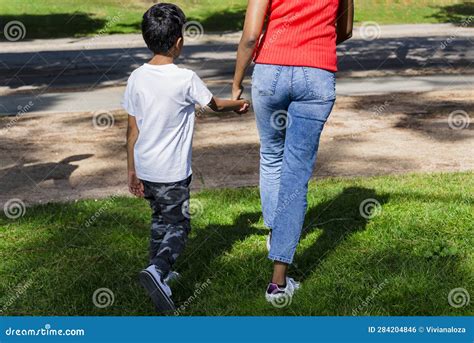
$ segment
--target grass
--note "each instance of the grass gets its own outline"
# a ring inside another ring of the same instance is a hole
[[[133,1],[115,0],[44,0],[38,1],[0,0],[0,23],[7,23],[14,20],[20,21],[25,25],[27,34],[25,39],[101,35],[139,32],[141,16],[145,10],[154,3],[150,0]],[[374,21],[380,24],[413,23],[432,23],[449,22],[460,23],[469,16],[474,14],[474,5],[471,1],[463,0],[356,0],[356,22]],[[243,22],[247,0],[178,0],[174,2],[184,9],[190,20],[200,21],[206,32],[241,29]]]
[[[193,194],[192,206],[194,210],[193,229],[186,251],[175,266],[183,276],[173,287],[174,299],[183,315],[474,315],[472,303],[456,309],[448,304],[448,294],[452,289],[462,287],[474,295],[474,173],[413,175],[359,179],[328,179],[310,184],[309,207],[304,233],[290,273],[302,282],[302,287],[290,306],[277,310],[263,299],[264,288],[270,277],[271,263],[266,257],[265,240],[267,232],[262,223],[257,189],[213,190]],[[0,217],[0,310],[9,315],[154,315],[153,308],[137,281],[137,272],[146,265],[149,211],[146,201],[130,198],[113,198],[99,201],[82,201],[66,204],[50,204],[28,208],[24,216],[16,220]],[[91,299],[98,288],[109,288],[114,294],[114,304],[105,308],[97,308]],[[370,220],[360,216],[359,204],[367,198],[377,199],[382,210]]]
[[[356,22],[374,21],[380,24],[395,24],[428,23],[451,23],[460,24],[470,16],[474,15],[474,5],[473,1],[433,0],[361,0],[355,0],[356,10]]]

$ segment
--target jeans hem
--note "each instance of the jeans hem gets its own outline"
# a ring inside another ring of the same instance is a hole
[[[288,264],[290,264],[292,263],[292,259],[287,258],[279,256],[269,254],[268,257],[271,260],[280,262]]]

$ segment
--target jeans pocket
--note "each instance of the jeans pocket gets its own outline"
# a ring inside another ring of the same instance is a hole
[[[326,70],[315,68],[303,67],[304,77],[305,75],[307,98],[314,100],[323,100],[321,101],[335,100],[336,96],[336,80],[335,73]]]
[[[275,94],[278,81],[283,67],[282,66],[261,64],[256,64],[254,68],[252,79],[252,85],[253,91],[256,91],[258,95],[263,96],[272,96]]]

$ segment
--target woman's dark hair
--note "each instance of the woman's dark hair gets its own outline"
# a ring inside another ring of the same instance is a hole
[[[186,17],[183,11],[176,5],[168,3],[160,3],[153,6],[143,15],[142,28],[142,35],[149,49],[156,54],[167,54],[179,38],[183,36],[183,28],[186,22]]]

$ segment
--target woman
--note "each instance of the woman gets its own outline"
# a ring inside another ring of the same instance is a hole
[[[284,297],[290,300],[299,284],[287,276],[288,265],[292,263],[295,251],[300,238],[306,210],[308,184],[315,165],[321,133],[335,103],[335,73],[337,69],[336,45],[352,37],[353,0],[249,0],[243,34],[239,47],[233,86],[233,99],[239,99],[243,90],[242,84],[246,70],[253,59],[256,63],[252,83],[252,96],[261,143],[260,186],[262,208],[265,225],[271,229],[268,242],[269,258],[274,261],[273,277],[266,290],[266,300],[273,302]]]

